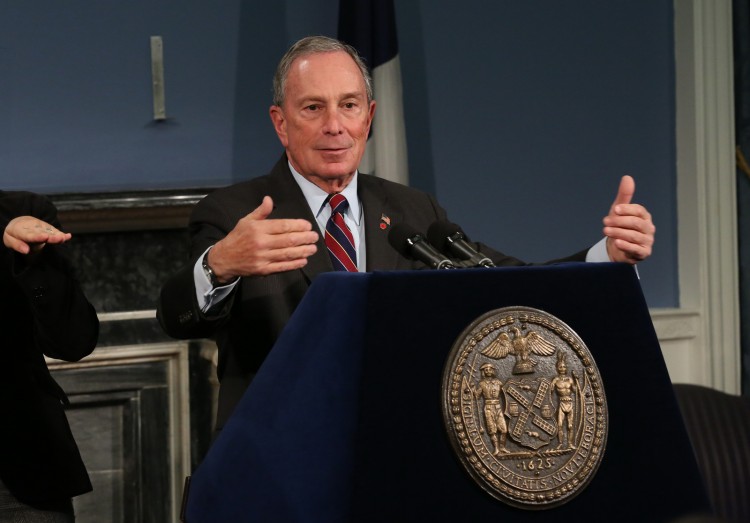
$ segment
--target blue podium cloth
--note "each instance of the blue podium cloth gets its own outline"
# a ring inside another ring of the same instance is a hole
[[[344,521],[351,488],[353,448],[356,428],[362,345],[369,278],[367,274],[334,272],[318,278],[299,307],[231,417],[213,444],[207,456],[192,476],[187,511],[187,521],[213,523],[221,522]],[[346,322],[337,322],[336,317],[349,318]]]
[[[649,521],[670,523],[685,515],[708,513],[710,509],[635,270],[624,264],[580,264],[535,267],[370,273],[327,273],[317,278],[206,458],[193,474],[187,507],[187,523],[300,522],[468,521],[488,518],[499,521]],[[598,472],[580,495],[558,508],[530,511],[514,508],[490,497],[467,475],[453,453],[441,419],[441,386],[443,367],[454,341],[469,324],[490,310],[510,306],[539,308],[563,320],[583,339],[598,365],[607,396],[610,427],[606,451]]]

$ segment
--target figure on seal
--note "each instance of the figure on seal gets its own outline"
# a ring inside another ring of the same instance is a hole
[[[567,374],[567,366],[564,353],[558,352],[557,362],[556,367],[559,374],[551,381],[551,386],[558,397],[559,404],[557,416],[558,436],[558,444],[557,449],[563,448],[564,433],[564,429],[567,428],[568,440],[568,448],[574,449],[573,426],[574,411],[573,404],[573,393],[577,387],[572,377]]]
[[[476,398],[484,397],[484,409],[485,427],[494,446],[493,456],[497,456],[501,453],[510,453],[505,447],[508,430],[501,403],[501,396],[503,388],[503,383],[496,375],[496,369],[491,363],[486,363],[480,367],[483,377],[478,383],[478,386],[473,391]]]

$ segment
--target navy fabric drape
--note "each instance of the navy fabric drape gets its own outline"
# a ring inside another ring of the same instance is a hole
[[[625,264],[579,263],[536,267],[361,273],[331,272],[318,276],[203,462],[193,474],[187,507],[187,523],[241,522],[322,523],[429,521],[599,522],[605,520],[649,522],[675,521],[682,516],[708,513],[709,505],[636,272]],[[469,479],[450,447],[441,412],[441,379],[450,348],[466,326],[483,314],[507,305],[536,307],[561,319],[583,338],[597,364],[606,392],[610,425],[604,457],[596,476],[580,495],[552,511],[524,511],[495,500]]]

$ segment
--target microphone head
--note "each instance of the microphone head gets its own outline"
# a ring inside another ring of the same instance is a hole
[[[427,234],[427,241],[432,245],[442,252],[449,250],[448,239],[458,233],[460,233],[463,237],[463,232],[458,225],[446,220],[439,220],[432,223],[428,229]]]
[[[391,228],[388,235],[388,240],[391,246],[402,255],[408,258],[412,258],[411,247],[415,237],[421,237],[420,233],[411,226],[402,222],[394,225]]]

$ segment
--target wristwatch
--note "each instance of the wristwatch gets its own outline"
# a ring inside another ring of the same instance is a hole
[[[203,257],[202,262],[202,267],[205,275],[213,287],[217,287],[221,285],[213,270],[208,263],[208,255],[212,247],[206,251]]]

